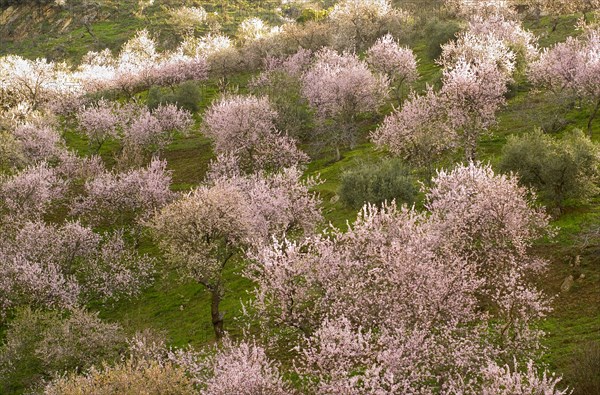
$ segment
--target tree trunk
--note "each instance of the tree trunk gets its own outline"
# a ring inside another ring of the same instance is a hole
[[[587,131],[590,138],[592,137],[592,123],[598,112],[600,108],[600,98],[596,103],[596,104],[593,110],[588,119],[587,127]]]
[[[465,152],[465,160],[468,162],[474,162],[476,159],[477,141],[474,133],[467,133],[466,135],[465,148],[464,146]]]
[[[213,327],[217,341],[220,341],[224,335],[223,320],[225,314],[219,311],[219,307],[223,294],[223,289],[219,284],[217,287],[211,290],[211,315]]]

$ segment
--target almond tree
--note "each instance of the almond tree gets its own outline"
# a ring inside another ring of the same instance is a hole
[[[591,137],[592,129],[592,124],[600,109],[600,29],[587,28],[583,38],[576,38],[570,37],[565,41],[543,51],[539,60],[531,64],[529,75],[534,85],[559,93],[563,92],[572,95],[592,107],[588,118],[587,127],[588,133]]]
[[[477,143],[481,134],[486,132],[490,126],[496,122],[496,113],[505,103],[504,95],[507,91],[507,77],[495,64],[486,62],[473,64],[461,59],[457,63],[453,69],[443,71],[443,84],[440,94],[445,108],[447,119],[447,127],[457,132],[467,160],[475,160]]]
[[[302,92],[316,112],[319,132],[319,139],[322,143],[335,146],[336,159],[341,159],[340,147],[351,146],[355,143],[357,130],[357,114],[376,111],[388,96],[389,81],[386,76],[375,75],[368,69],[368,65],[354,54],[348,53],[339,54],[333,50],[326,48],[316,53],[313,65],[304,74],[302,78]]]
[[[216,154],[235,157],[239,165],[247,172],[257,172],[263,170],[275,171],[279,169],[307,162],[309,158],[296,147],[296,143],[293,139],[277,130],[275,126],[275,122],[278,115],[266,97],[259,98],[254,96],[232,96],[223,98],[213,103],[207,110],[204,116],[204,133],[213,140]]]
[[[44,390],[46,395],[78,392],[81,388],[101,393],[148,392],[148,382],[152,383],[152,393],[167,393],[175,395],[197,394],[204,395],[224,395],[228,394],[253,395],[257,394],[290,395],[298,393],[281,377],[280,364],[270,359],[260,345],[249,341],[235,343],[227,338],[218,346],[199,352],[189,349],[167,349],[164,344],[149,344],[147,339],[136,335],[130,342],[131,357],[114,365],[107,365],[100,369],[95,368],[85,374],[73,374],[62,376],[47,384]]]
[[[106,225],[124,225],[133,220],[138,224],[142,221],[149,218],[154,212],[170,202],[175,198],[175,194],[170,191],[171,177],[171,172],[166,169],[167,162],[154,158],[146,168],[130,170],[122,173],[118,173],[106,171],[87,181],[84,185],[84,192],[72,205],[70,214],[95,225],[101,224]]]
[[[49,126],[40,126],[33,124],[25,124],[19,126],[13,131],[13,135],[19,143],[21,151],[29,164],[34,164],[55,159],[61,155],[64,150],[64,141],[58,132]]]
[[[486,366],[511,360],[528,361],[539,345],[539,332],[529,325],[542,317],[549,309],[545,297],[527,278],[542,269],[546,263],[528,254],[531,242],[547,231],[547,218],[541,210],[532,207],[528,191],[518,186],[515,178],[494,175],[489,167],[470,164],[439,175],[428,192],[427,214],[387,204],[380,208],[367,205],[347,232],[336,230],[298,242],[283,240],[250,255],[255,259],[245,272],[256,284],[255,317],[264,327],[267,345],[288,348],[300,337],[298,372],[306,378],[307,393],[332,394],[446,392],[460,388],[463,393],[480,393],[485,386]],[[545,383],[553,389],[556,382]],[[279,328],[275,333],[267,328]]]
[[[172,53],[159,53],[156,48],[156,44],[147,31],[143,30],[137,32],[135,36],[125,43],[116,57],[107,49],[100,52],[89,52],[84,58],[74,75],[88,94],[106,90],[116,90],[124,93],[129,97],[154,85],[171,86],[189,80],[203,80],[208,78],[208,65],[204,56],[189,56],[177,51]]]
[[[144,107],[132,104],[123,105],[101,99],[97,104],[80,108],[76,116],[78,124],[97,152],[108,139],[115,139],[122,144],[118,159],[120,166],[126,168],[145,164],[153,156],[159,154],[172,140],[175,133],[187,134],[194,124],[193,118],[189,112],[178,108],[173,104],[162,105],[151,111]]]
[[[76,222],[68,222],[61,226],[48,225],[40,221],[23,223],[19,226],[3,226],[3,239],[0,245],[1,271],[0,312],[3,316],[10,310],[17,306],[28,305],[52,309],[72,309],[94,299],[106,300],[137,295],[143,286],[148,283],[153,272],[153,260],[145,256],[140,256],[125,243],[122,233],[116,232],[112,234],[100,235]]]
[[[480,62],[469,62],[460,58],[452,68],[444,70],[441,89],[438,93],[430,89],[423,95],[410,98],[403,107],[386,117],[383,124],[370,136],[379,147],[387,147],[393,153],[402,155],[420,165],[430,164],[431,155],[435,158],[457,146],[462,146],[466,160],[475,160],[477,143],[480,137],[496,120],[496,113],[505,102],[504,95],[507,90],[507,76],[494,63]]]
[[[388,76],[390,83],[394,88],[396,99],[400,100],[402,97],[402,89],[405,84],[410,85],[418,79],[417,62],[416,58],[412,50],[407,47],[401,47],[394,39],[391,35],[387,34],[377,40],[372,47],[368,49],[366,61],[374,70]]]
[[[419,95],[413,93],[404,103],[401,109],[396,110],[386,117],[383,122],[371,135],[371,140],[380,148],[384,147],[395,155],[401,156],[406,160],[418,166],[432,167],[433,163],[456,145],[457,137],[456,132],[447,126],[446,121],[444,103],[441,97],[429,86],[425,94]]]
[[[8,176],[0,177],[0,219],[8,223],[13,222],[18,222],[29,219],[41,219],[51,208],[53,203],[63,198],[65,194],[68,182],[63,179],[54,168],[50,167],[47,162],[40,162],[39,164],[25,168],[20,172],[12,176]]]
[[[0,56],[0,110],[6,110],[20,103],[27,103],[33,110],[52,100],[56,100],[59,96],[78,91],[78,85],[70,74],[66,64],[50,62],[45,59],[28,60],[17,55]]]
[[[280,364],[273,361],[267,356],[265,350],[260,345],[246,341],[235,343],[229,339],[224,339],[220,347],[216,347],[213,355],[207,357],[190,350],[178,350],[168,353],[167,359],[184,368],[191,376],[200,389],[199,394],[204,395],[225,395],[233,393],[244,395],[264,394],[283,395],[291,395],[295,393],[283,379],[279,372]]]
[[[505,43],[517,56],[517,62],[520,58],[527,62],[531,61],[538,56],[537,37],[531,32],[524,29],[521,23],[502,14],[494,14],[486,17],[478,15],[473,16],[469,21],[466,31],[477,36],[485,36],[490,34]]]
[[[91,144],[95,146],[95,152],[98,153],[104,143],[111,138],[118,138],[120,129],[125,121],[122,114],[118,111],[119,107],[116,103],[111,102],[101,99],[97,104],[90,106],[80,108],[76,114],[76,118],[78,125],[86,136]]]
[[[408,22],[408,14],[401,10],[395,9],[389,0],[344,0],[337,3],[330,12],[328,16],[330,22],[333,26],[334,41],[337,49],[344,50],[356,50],[361,51],[367,48],[379,37],[391,30],[399,30],[400,25]]]
[[[481,34],[468,30],[458,36],[457,40],[448,42],[442,46],[442,53],[440,57],[436,62],[447,71],[454,69],[460,60],[475,66],[482,64],[489,64],[494,65],[505,75],[507,80],[512,77],[515,69],[516,56],[504,40],[498,37],[493,33],[487,33]]]
[[[181,133],[185,135],[189,132],[194,124],[191,114],[186,110],[178,109],[176,105],[170,104],[162,105],[151,111],[145,108],[140,108],[134,109],[134,116],[129,119],[123,130],[122,143],[123,146],[118,159],[120,167],[125,168],[138,166],[148,163],[149,159],[160,154],[172,140],[176,133]]]
[[[321,218],[316,197],[310,193],[306,184],[299,183],[301,172],[292,168],[271,176],[257,174],[243,177],[239,172],[227,176],[215,174],[203,185],[160,210],[151,222],[150,226],[168,260],[182,271],[183,275],[192,279],[203,285],[211,293],[211,318],[217,340],[224,336],[223,320],[225,315],[218,309],[224,294],[223,272],[227,264],[242,250],[267,242],[272,235],[280,235],[303,229],[309,233]]]

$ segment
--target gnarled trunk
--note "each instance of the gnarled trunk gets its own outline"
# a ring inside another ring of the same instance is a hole
[[[219,307],[221,301],[223,296],[223,290],[220,285],[211,290],[211,313],[212,323],[216,338],[219,342],[223,338],[224,334],[224,328],[223,323],[224,313],[220,312]]]

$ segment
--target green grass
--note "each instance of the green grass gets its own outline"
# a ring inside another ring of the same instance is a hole
[[[82,0],[69,0],[67,8],[53,7],[28,7],[15,21],[7,22],[4,26],[0,26],[0,56],[15,53],[28,58],[36,58],[65,59],[75,64],[90,50],[98,51],[107,48],[116,51],[139,30],[145,29],[158,39],[160,50],[170,49],[180,38],[170,26],[165,8],[175,8],[187,3],[176,0],[156,1],[154,5],[146,8],[142,14],[138,13],[137,1],[99,0],[100,7],[90,11]],[[253,2],[238,0],[216,1],[203,1],[201,5],[209,12],[217,12],[218,16],[214,17],[221,26],[224,33],[234,36],[239,24],[244,18],[258,16],[272,24],[279,24],[282,20],[275,11],[281,2],[274,0],[265,0]],[[90,34],[81,21],[84,16],[91,17]],[[208,24],[195,29],[201,34],[209,30]]]
[[[102,318],[121,322],[132,331],[148,327],[165,331],[173,345],[200,345],[215,340],[210,323],[209,296],[200,286],[191,282],[179,282],[176,273],[166,270],[166,276],[160,279],[138,299],[129,302],[125,301],[102,310]],[[588,339],[599,338],[600,313],[596,307],[599,301],[600,268],[584,259],[581,270],[586,276],[568,292],[553,299],[554,310],[541,327],[549,333],[544,343],[547,348],[542,359],[560,374],[568,369],[571,355]],[[490,135],[483,138],[479,146],[479,158],[495,164],[508,135],[528,132],[556,112],[546,94],[536,94],[521,87],[499,115],[498,125],[492,129]],[[336,200],[341,173],[358,161],[382,157],[385,153],[375,150],[365,137],[376,125],[367,123],[362,126],[363,142],[354,148],[343,152],[342,160],[336,162],[326,155],[310,162],[306,175],[319,175],[325,181],[315,188],[323,200],[323,211],[327,222],[343,229],[356,218],[356,211]],[[582,224],[594,220],[599,220],[598,201],[590,205],[573,209],[554,221],[554,225],[561,229],[553,243],[544,245],[544,254],[551,262],[549,273],[539,281],[550,296],[557,293],[563,280],[572,270],[564,255],[573,253],[573,237],[580,229]],[[200,182],[212,156],[209,141],[198,135],[174,141],[165,154],[174,177],[174,189],[185,190]],[[227,313],[225,322],[227,330],[239,335],[242,325],[233,318],[240,316],[240,300],[247,300],[252,284],[239,275],[239,265],[225,273],[227,288],[223,308]],[[425,42],[417,42],[415,50],[420,57],[419,70],[422,78],[417,87],[418,91],[424,89],[426,83],[436,83],[440,75],[439,67],[425,57]],[[564,115],[570,122],[565,129],[585,126],[585,113],[574,109]],[[245,92],[249,75],[234,78],[232,84],[240,86],[240,91]],[[203,109],[217,95],[213,87],[213,91],[202,102]],[[557,29],[556,34],[548,36],[548,40],[564,39],[562,30]],[[600,120],[594,127],[594,140],[600,140]]]
[[[543,361],[560,374],[568,370],[572,354],[589,339],[600,339],[600,263],[597,257],[583,257],[580,269],[569,266],[570,260],[577,252],[574,246],[574,237],[587,222],[600,221],[600,200],[596,200],[585,206],[573,207],[552,223],[560,229],[554,241],[541,243],[537,248],[551,263],[549,272],[538,281],[548,295],[556,295],[553,302],[554,310],[541,325],[547,333]],[[164,332],[172,346],[200,346],[215,341],[210,320],[210,296],[202,286],[188,280],[183,280],[161,260],[157,281],[139,297],[133,300],[124,300],[113,304],[90,306],[100,311],[103,319],[120,323],[131,333],[147,328]],[[479,159],[496,163],[508,135],[527,133],[557,113],[549,95],[530,92],[526,86],[519,89],[499,114],[498,123],[481,141],[479,148]],[[336,162],[327,154],[314,160],[308,166],[307,175],[320,175],[324,182],[315,188],[323,200],[323,211],[326,221],[342,229],[356,218],[357,212],[336,200],[341,174],[358,160],[368,160],[381,157],[386,154],[376,150],[367,139],[368,132],[377,126],[374,121],[365,120],[361,125],[362,141],[352,149],[344,151],[342,159]],[[218,96],[217,80],[204,83],[200,113],[197,117],[196,132],[187,137],[178,137],[163,154],[173,175],[173,190],[187,191],[201,182],[213,156],[209,140],[200,134],[201,114],[211,101]],[[28,56],[39,56],[51,51],[54,45],[69,47],[68,57],[75,59],[98,44],[81,28],[76,28],[62,37],[51,36],[35,45],[36,37],[1,46],[0,53],[15,52]],[[222,306],[225,316],[225,328],[235,336],[240,336],[243,326],[240,301],[248,300],[252,284],[239,273],[244,263],[238,259],[228,267],[225,274],[226,291]],[[157,26],[160,22],[159,9],[154,6],[148,10],[149,17],[143,20],[132,17],[130,9],[120,10],[116,20],[94,23],[93,29],[101,45],[116,48],[138,29],[145,26]],[[539,42],[543,46],[564,40],[567,35],[572,34],[575,17],[562,17],[554,32],[549,33],[550,18],[544,16],[539,23],[528,22],[528,26],[537,34],[548,33]],[[440,77],[440,70],[431,59],[427,59],[426,37],[414,43],[413,47],[419,59],[419,70],[421,78],[415,89],[422,91],[427,83],[436,84]],[[91,154],[87,141],[74,131],[70,130],[63,133],[68,145],[82,155]],[[569,123],[560,133],[574,127],[584,128],[587,121],[585,111],[575,109],[565,112],[564,117]],[[574,272],[586,274],[567,293],[558,293],[563,279]],[[230,78],[230,85],[239,86],[241,93],[246,92],[250,74],[241,74]],[[110,164],[112,155],[118,147],[113,143],[106,143],[99,154]],[[160,259],[160,254],[155,246],[147,239],[140,250]],[[600,118],[594,124],[593,139],[600,142]],[[381,121],[381,115],[374,120]]]

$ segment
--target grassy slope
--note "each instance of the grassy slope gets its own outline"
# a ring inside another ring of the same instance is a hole
[[[107,320],[120,322],[131,332],[145,328],[153,328],[165,332],[173,346],[200,345],[213,341],[207,293],[197,284],[179,281],[176,274],[164,267],[162,276],[138,299],[105,306],[93,306],[101,311],[101,316]],[[587,339],[599,339],[600,321],[600,261],[587,258],[580,269],[586,276],[569,291],[555,297],[555,309],[543,326],[547,332],[545,360],[559,373],[566,370],[573,352]],[[542,120],[553,115],[553,111],[544,100],[538,100],[528,92],[517,92],[500,115],[499,123],[492,136],[485,138],[480,145],[481,159],[495,162],[508,135],[529,131]],[[567,212],[554,223],[562,228],[556,242],[539,248],[552,262],[550,272],[539,281],[549,294],[557,295],[563,278],[575,270],[569,266],[569,257],[572,253],[573,237],[583,223],[600,219],[599,200],[593,204]],[[334,163],[327,159],[319,159],[310,164],[308,174],[320,174],[326,181],[317,188],[324,201],[324,214],[335,226],[343,226],[357,216],[354,211],[330,200],[336,195],[340,173],[356,159],[382,155],[366,142],[345,153],[341,161]],[[174,175],[174,189],[185,190],[200,182],[212,156],[209,143],[205,138],[198,134],[193,136],[176,140],[165,154]],[[124,19],[94,24],[94,31],[103,44],[115,49],[140,27],[156,26],[160,24],[160,9],[149,9],[147,21],[131,18],[131,10],[119,10]],[[33,44],[34,38],[2,48],[5,52],[14,52],[33,57],[43,55],[59,42],[69,48],[69,57],[76,58],[97,45],[82,28],[77,28],[69,36],[52,38],[37,46]],[[241,315],[240,300],[246,300],[252,285],[239,274],[240,261],[227,271],[227,290],[223,306],[226,316],[226,328],[235,335],[240,333],[241,323],[235,320]],[[431,60],[426,59],[424,42],[416,42],[413,47],[421,59],[419,67],[424,81],[431,81],[439,76],[439,72]],[[540,44],[547,45],[561,40],[572,33],[574,18],[564,18],[554,33],[543,36]],[[216,80],[205,85],[202,103],[204,109],[217,94]],[[585,125],[585,118],[574,110],[566,116],[572,123],[568,128]],[[72,134],[67,134],[69,144],[86,152],[85,142]],[[540,24],[529,26],[539,35],[547,32],[548,21],[542,20]],[[156,248],[147,241],[142,248],[145,253],[158,254]],[[600,142],[600,119],[594,128],[594,139]]]
[[[219,15],[215,19],[226,34],[234,35],[238,23],[247,17],[256,16],[273,23],[282,22],[276,11],[281,4],[279,0],[263,0],[257,1],[235,0],[188,1],[180,0],[156,0],[153,5],[146,8],[140,13],[136,1],[101,0],[97,1],[102,6],[91,9],[82,5],[86,2],[82,0],[68,0],[69,7],[39,7],[33,6],[25,9],[16,19],[17,23],[12,22],[0,27],[0,56],[7,54],[17,54],[29,58],[67,59],[75,64],[90,50],[98,51],[107,48],[116,51],[139,30],[146,29],[160,40],[166,50],[179,38],[169,24],[169,17],[164,8],[174,8],[186,4],[190,5],[194,4],[203,6],[210,13],[215,12]],[[90,24],[92,36],[80,21],[83,14],[94,18]],[[197,29],[197,33],[208,32],[209,26],[205,25]]]
[[[567,370],[573,352],[587,340],[599,339],[600,325],[600,262],[589,257],[584,259],[580,271],[585,274],[585,279],[577,282],[568,293],[559,293],[562,280],[574,270],[569,264],[573,253],[573,236],[579,231],[582,224],[600,220],[599,199],[586,206],[568,211],[553,223],[561,229],[554,243],[542,246],[540,250],[552,263],[548,274],[539,282],[549,295],[555,295],[554,304],[555,309],[543,326],[548,333],[545,344],[548,348],[544,358],[551,368],[561,372]],[[110,320],[117,320],[127,325],[131,330],[150,327],[166,331],[174,345],[192,344],[197,345],[213,340],[212,329],[209,323],[208,296],[199,286],[190,283],[178,284],[173,273],[169,273],[166,279],[161,279],[138,300],[109,307],[103,309],[103,317]],[[495,162],[508,135],[523,133],[531,130],[543,119],[552,115],[552,109],[530,92],[518,92],[500,115],[498,125],[490,136],[481,141],[480,150],[483,161]],[[356,212],[331,199],[336,195],[341,172],[356,160],[380,156],[370,143],[366,142],[345,153],[341,161],[333,162],[328,158],[317,159],[310,164],[307,173],[320,175],[326,181],[317,188],[324,202],[325,217],[336,226],[343,227],[356,216]],[[211,157],[208,146],[201,137],[178,141],[170,148],[167,157],[178,185],[197,182]],[[227,276],[228,288],[223,307],[227,313],[226,328],[234,333],[239,333],[240,325],[235,319],[240,316],[240,300],[246,299],[251,285],[240,276],[239,267],[228,270]],[[438,74],[432,62],[425,59],[423,42],[414,47],[422,55],[420,64],[421,74],[434,79]],[[567,19],[554,33],[543,40],[543,44],[559,41],[572,32],[570,24],[574,19]],[[566,128],[583,127],[586,121],[584,114],[574,111],[566,115],[573,123]],[[594,127],[594,141],[600,141],[600,120]],[[537,32],[545,31],[547,25],[543,24],[537,28]],[[536,116],[525,116],[526,112]]]

